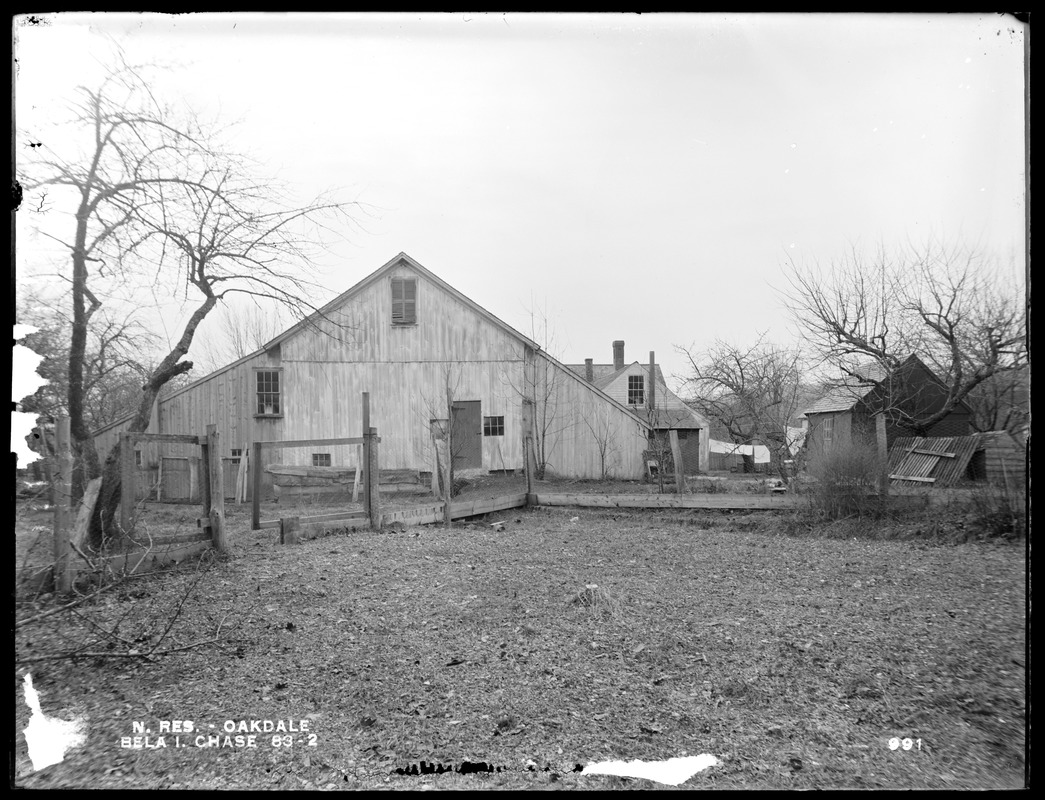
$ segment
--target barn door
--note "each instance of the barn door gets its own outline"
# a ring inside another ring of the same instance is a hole
[[[456,401],[452,407],[452,432],[453,464],[455,469],[463,469],[482,468],[482,453],[481,444],[482,430],[480,401]]]

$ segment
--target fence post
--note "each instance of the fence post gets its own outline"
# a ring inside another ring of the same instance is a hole
[[[259,441],[254,441],[250,450],[251,458],[249,465],[252,479],[252,530],[260,530],[260,509],[263,461],[262,456],[263,445]]]
[[[889,458],[885,415],[881,412],[875,415],[876,433],[876,439],[878,454],[880,474],[879,477],[879,489],[882,496],[888,496],[890,487],[889,468]]]
[[[207,426],[207,437],[209,456],[209,504],[208,515],[211,526],[211,533],[213,545],[218,552],[224,554],[228,554],[228,541],[225,533],[224,518],[224,485],[220,443],[220,438],[216,425],[212,423]]]
[[[56,464],[54,494],[54,561],[53,572],[55,591],[60,594],[68,594],[71,589],[71,575],[69,569],[69,537],[71,529],[72,480],[73,462],[71,439],[71,425],[68,417],[60,417],[56,424]]]
[[[199,438],[201,450],[201,455],[199,475],[200,497],[203,508],[203,517],[209,518],[212,507],[211,484],[211,463],[209,429],[208,425],[208,432]]]
[[[379,468],[377,428],[369,428],[368,438],[369,444],[369,481],[367,485],[368,504],[370,524],[373,530],[380,530],[381,526]]]
[[[686,491],[686,487],[681,449],[677,430],[669,429],[669,439],[673,462],[677,494],[682,494]]]
[[[300,526],[300,521],[299,517],[288,517],[280,519],[280,544],[297,544],[300,540],[299,530]]]
[[[370,435],[370,419],[369,392],[362,392],[362,425],[363,447],[363,471],[364,511],[372,523],[371,504],[371,488],[372,478],[371,474],[372,452],[372,443]]]
[[[120,454],[121,476],[121,512],[120,523],[124,534],[130,533],[132,526],[132,513],[135,503],[136,495],[134,455],[133,447],[134,441],[133,435],[125,432],[120,435],[121,450]]]

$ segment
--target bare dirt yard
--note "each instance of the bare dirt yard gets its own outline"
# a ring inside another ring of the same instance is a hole
[[[910,524],[887,539],[835,527],[825,536],[803,531],[775,513],[629,512],[558,508],[517,509],[458,524],[332,535],[282,547],[276,530],[249,532],[249,509],[228,507],[232,558],[207,557],[169,572],[133,579],[59,614],[49,596],[20,600],[16,633],[14,785],[25,788],[356,789],[670,789],[648,780],[581,774],[577,767],[604,760],[655,760],[710,753],[720,762],[677,787],[690,789],[1019,788],[1025,782],[1026,680],[1026,542],[943,543]],[[34,772],[23,734],[30,717],[23,686],[30,673],[45,715],[81,722],[86,738],[54,765]],[[428,764],[452,771],[424,776]]]

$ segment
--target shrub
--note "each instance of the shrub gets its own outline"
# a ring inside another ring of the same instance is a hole
[[[984,483],[977,485],[969,495],[967,502],[967,521],[971,532],[986,538],[1022,538],[1026,536],[1027,526],[1026,492],[1024,487],[1006,482],[1004,483]]]
[[[878,493],[881,465],[876,449],[870,445],[853,443],[845,446],[838,446],[816,458],[810,466],[810,474],[816,480],[808,486],[807,494],[812,510],[820,517],[831,520],[836,520],[848,517],[866,517],[877,518],[883,515],[885,506]]]

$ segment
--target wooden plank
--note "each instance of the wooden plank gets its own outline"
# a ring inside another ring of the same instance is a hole
[[[348,438],[336,438],[291,440],[277,441],[277,440],[257,442],[270,448],[277,449],[288,447],[297,447],[319,445],[346,445],[361,444],[364,440],[360,437],[350,437]]]
[[[371,508],[372,490],[372,476],[370,471],[371,461],[371,444],[369,436],[370,426],[370,415],[369,392],[363,392],[361,402],[363,444],[363,451],[364,457],[362,466],[363,470],[363,489],[364,493],[363,506],[369,517]]]
[[[224,510],[225,495],[224,490],[224,472],[222,465],[220,442],[220,435],[214,422],[207,425],[207,436],[210,461],[210,496],[211,506],[209,514],[211,522],[211,533],[214,546],[219,553],[226,554],[230,551],[225,529]]]
[[[365,512],[333,512],[326,514],[308,516],[299,518],[299,522],[304,525],[314,523],[321,522],[345,520],[364,520],[367,518]]]
[[[684,468],[678,435],[678,431],[674,429],[669,429],[669,440],[674,466],[674,471],[676,487],[676,491],[679,495],[685,493],[685,485]]]
[[[253,457],[252,468],[253,466],[252,517],[251,530],[257,530],[261,529],[260,520],[260,510],[262,479],[262,473],[263,457],[262,459],[263,446],[262,442],[254,441],[251,450]]]
[[[932,477],[926,477],[897,474],[892,474],[888,477],[893,480],[902,480],[919,482],[930,483],[934,483],[936,479]]]
[[[246,483],[247,467],[249,456],[249,449],[244,445],[241,449],[241,454],[238,466],[235,488],[235,502],[238,504],[243,502],[245,497],[245,489]]]
[[[368,471],[371,481],[368,490],[369,498],[368,511],[372,530],[381,530],[381,507],[379,483],[380,479],[378,438],[376,428],[370,428],[368,438],[370,442],[369,465]]]
[[[125,435],[131,437],[132,442],[142,441],[158,443],[182,443],[196,445],[200,444],[199,437],[191,435],[173,434],[129,433]]]
[[[451,511],[454,518],[473,516],[490,513],[497,511],[526,506],[526,493],[483,499],[466,504],[452,504]]]
[[[794,496],[754,495],[718,495],[714,494],[668,495],[651,494],[643,495],[551,494],[547,493],[536,493],[536,505],[592,507],[597,508],[659,508],[758,509],[791,508],[801,505],[801,498]]]
[[[298,517],[289,517],[280,519],[280,544],[297,544],[300,540],[300,523]]]
[[[956,458],[958,454],[951,452],[936,452],[929,450],[918,448],[909,448],[906,452],[937,457],[952,458]]]
[[[256,526],[252,530],[257,530],[279,528],[281,523],[279,519],[271,520],[259,521]]]
[[[358,502],[358,496],[362,471],[361,466],[363,458],[363,448],[360,444],[357,448],[357,465],[354,471],[353,487],[352,492],[352,502],[354,503]]]

